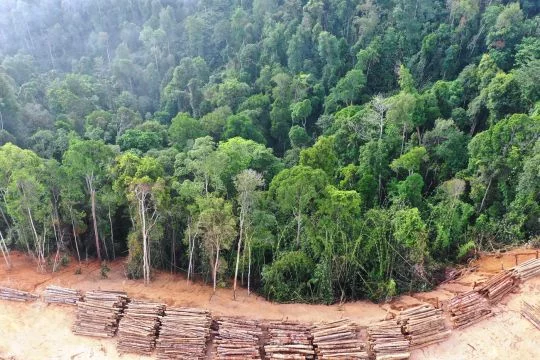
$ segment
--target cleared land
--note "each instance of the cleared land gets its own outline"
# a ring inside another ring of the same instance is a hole
[[[195,306],[207,308],[217,315],[244,316],[255,319],[287,319],[305,322],[329,321],[347,317],[362,326],[381,320],[388,311],[409,307],[425,302],[443,301],[462,291],[470,290],[474,284],[504,268],[511,268],[515,262],[514,253],[527,253],[522,249],[499,256],[485,256],[475,263],[477,271],[442,285],[433,291],[400,297],[388,304],[375,304],[365,301],[330,306],[295,304],[274,304],[254,295],[248,296],[243,291],[236,301],[232,301],[232,291],[220,288],[214,296],[210,287],[200,283],[188,284],[182,276],[158,272],[152,285],[146,286],[140,281],[125,280],[122,261],[112,263],[108,279],[101,279],[98,262],[82,263],[82,274],[74,275],[77,265],[73,263],[55,274],[41,274],[36,272],[34,263],[23,254],[13,254],[14,268],[8,272],[2,267],[0,271],[0,285],[31,291],[41,292],[49,283],[84,290],[101,289],[128,291],[131,297],[158,301],[177,306]],[[0,359],[120,359],[116,349],[116,339],[99,340],[78,336],[71,333],[71,326],[75,317],[75,309],[71,307],[48,305],[40,301],[26,304],[0,301]],[[531,301],[540,299],[540,278],[534,278],[521,286],[518,293],[511,294],[494,308],[495,316],[463,330],[453,331],[449,339],[440,344],[413,351],[411,359],[525,359],[538,357],[540,332],[519,314],[521,300]],[[122,355],[122,359],[147,359],[142,356]],[[536,255],[519,255],[519,263]]]

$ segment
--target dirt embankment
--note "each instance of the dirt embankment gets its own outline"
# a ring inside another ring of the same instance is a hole
[[[95,262],[83,263],[81,274],[76,274],[77,264],[73,262],[67,267],[55,273],[39,274],[34,264],[25,254],[13,253],[13,268],[9,271],[0,266],[0,285],[31,291],[41,292],[49,283],[84,290],[97,289],[124,290],[133,298],[153,300],[176,306],[194,306],[207,308],[217,315],[234,315],[257,319],[288,319],[309,322],[329,321],[346,317],[363,326],[384,318],[387,312],[416,305],[425,302],[437,303],[449,299],[457,293],[470,290],[474,285],[504,268],[510,268],[515,265],[515,254],[520,254],[517,259],[520,263],[537,255],[534,251],[517,250],[500,256],[487,255],[476,261],[477,271],[445,284],[430,292],[402,296],[387,304],[376,304],[366,301],[353,302],[340,305],[275,304],[255,295],[248,296],[244,289],[234,302],[231,289],[219,289],[214,295],[210,286],[198,283],[188,284],[183,276],[158,271],[151,285],[146,286],[140,281],[125,279],[122,260],[111,263],[109,277],[102,280],[99,264]],[[72,335],[70,328],[76,314],[73,308],[47,305],[39,301],[31,304],[23,304],[0,301],[0,359],[30,360],[35,359],[116,359],[120,357],[115,348],[115,340],[99,340]],[[495,310],[497,315],[469,328],[454,332],[446,342],[413,352],[412,359],[533,359],[539,355],[540,332],[518,314],[521,299],[540,299],[540,279],[536,278],[523,285],[519,294],[511,294]],[[144,359],[147,357],[122,355],[122,359]]]

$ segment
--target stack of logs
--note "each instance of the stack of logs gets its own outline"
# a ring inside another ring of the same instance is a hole
[[[24,291],[4,287],[0,287],[0,299],[5,300],[15,301],[22,302],[33,301],[37,299],[38,297],[37,295]]]
[[[215,332],[215,338],[214,359],[238,360],[249,359],[261,359],[260,348],[259,343],[262,337],[262,330],[260,325],[257,321],[231,317],[225,318],[218,318],[213,325]]]
[[[536,327],[540,330],[540,303],[536,304],[536,305],[528,303],[524,301],[523,300],[521,310],[521,314],[527,319]]]
[[[209,311],[201,309],[191,308],[167,308],[161,322],[160,334],[156,346],[158,355],[158,359],[197,360],[205,360],[206,346],[210,336],[211,318]]]
[[[513,270],[514,275],[521,280],[524,281],[531,278],[536,276],[540,276],[540,259],[530,259],[515,267]]]
[[[473,324],[491,315],[491,310],[488,301],[481,294],[476,291],[470,291],[456,296],[449,300],[447,307],[454,328],[462,328]]]
[[[113,337],[116,333],[118,327],[118,323],[122,315],[123,310],[128,300],[127,294],[123,292],[107,291],[100,291],[99,290],[86,292],[84,301],[77,301],[77,317],[74,325],[72,329],[75,334],[97,337]]]
[[[416,307],[405,310],[400,313],[399,322],[402,327],[402,331],[410,341],[411,348],[418,348],[430,345],[445,340],[450,334],[450,330],[447,330],[445,324],[445,320],[442,309],[437,309],[430,305],[421,305]]]
[[[370,326],[368,329],[368,338],[370,350],[376,360],[395,360],[408,359],[410,356],[410,343],[409,341],[402,332],[401,327],[396,320],[388,320]]]
[[[315,358],[315,353],[312,342],[312,337],[310,331],[310,326],[294,322],[286,321],[284,322],[270,322],[268,325],[268,343],[264,348],[267,359],[280,359],[303,360]]]
[[[165,305],[157,303],[149,303],[141,301],[131,301],[126,307],[118,328],[118,350],[123,353],[134,353],[147,355],[151,354],[155,347],[161,318],[164,315]]]
[[[43,300],[47,303],[65,304],[72,305],[76,305],[76,303],[82,299],[82,292],[78,290],[49,285],[45,290],[43,296]]]
[[[356,328],[348,319],[344,319],[324,324],[318,324],[312,328],[311,333],[313,337],[313,342],[318,359],[347,359],[352,360],[369,359],[368,354],[365,350],[365,346],[360,342]]]
[[[500,273],[492,277],[483,284],[477,291],[488,299],[491,304],[495,304],[499,302],[505,295],[509,293],[517,287],[518,283],[512,272],[508,271],[501,271]]]

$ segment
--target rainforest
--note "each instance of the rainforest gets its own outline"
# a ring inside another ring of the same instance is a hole
[[[278,302],[332,303],[365,298],[384,300],[404,292],[428,290],[443,280],[445,269],[467,261],[480,251],[502,249],[525,244],[540,245],[540,2],[531,0],[84,0],[2,0],[0,6],[0,248],[7,265],[12,249],[30,253],[40,271],[56,271],[66,262],[99,259],[105,272],[109,260],[125,258],[125,275],[149,283],[155,270],[183,273],[190,279],[240,291],[252,291]]]

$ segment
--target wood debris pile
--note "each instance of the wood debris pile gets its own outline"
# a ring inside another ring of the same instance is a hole
[[[402,327],[402,331],[410,341],[411,348],[418,348],[430,345],[444,340],[449,336],[451,331],[445,328],[445,320],[442,309],[437,309],[430,305],[422,305],[405,310],[400,313],[399,320]]]
[[[284,321],[286,322],[270,322],[268,325],[268,343],[264,348],[267,359],[281,359],[302,360],[315,358],[315,353],[312,342],[312,337],[310,331],[310,326],[294,322]]]
[[[540,330],[540,303],[536,304],[537,305],[526,303],[528,302],[523,301],[522,304],[521,310],[521,314],[528,320],[536,327]]]
[[[260,348],[259,343],[262,337],[262,330],[259,322],[252,320],[248,320],[240,318],[226,317],[216,320],[213,326],[215,330],[215,338],[214,359],[240,360],[247,359],[261,359]]]
[[[75,334],[97,337],[113,337],[116,333],[118,327],[118,323],[122,315],[125,306],[128,300],[126,292],[94,290],[96,291],[90,291],[85,294],[84,301],[77,301],[77,315],[76,320],[72,329]]]
[[[22,302],[33,301],[37,299],[38,297],[37,295],[24,291],[4,287],[0,287],[0,299],[3,300],[17,301]]]
[[[456,296],[448,301],[447,308],[451,318],[454,328],[462,328],[473,324],[491,315],[491,310],[488,301],[481,294],[476,291],[470,291]]]
[[[319,324],[313,327],[311,331],[313,338],[313,342],[318,359],[346,359],[353,360],[369,358],[364,345],[359,339],[356,327],[348,319],[344,319],[324,324]]]
[[[201,360],[205,359],[207,343],[210,337],[212,320],[209,311],[201,309],[191,308],[166,308],[165,315],[161,320],[161,327],[156,347],[157,349],[158,359],[197,360]]]
[[[503,271],[498,274],[492,277],[483,284],[477,291],[488,299],[491,304],[495,304],[499,302],[505,295],[509,293],[517,287],[518,283],[512,272],[508,271]]]
[[[516,277],[523,281],[531,278],[536,276],[540,276],[540,259],[531,259],[513,268],[513,272]]]
[[[49,303],[76,305],[76,303],[82,299],[82,291],[68,288],[65,288],[53,285],[48,285],[43,294],[43,298],[44,302]]]
[[[401,327],[396,320],[388,320],[370,326],[368,329],[368,338],[370,350],[376,360],[395,360],[408,359],[410,356],[410,342],[402,332]]]
[[[123,353],[135,353],[148,355],[154,350],[160,324],[160,318],[164,315],[165,305],[157,303],[152,303],[140,301],[131,301],[126,306],[118,328],[118,350]]]

